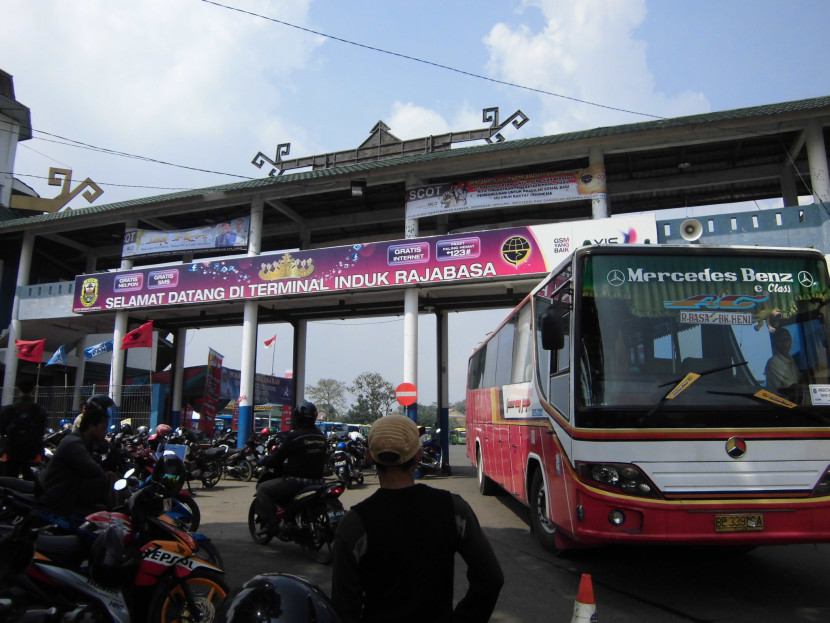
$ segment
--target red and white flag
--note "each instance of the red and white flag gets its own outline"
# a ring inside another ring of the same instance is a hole
[[[46,340],[45,338],[40,340],[30,341],[15,339],[15,345],[17,349],[17,356],[21,359],[37,363],[41,363]]]
[[[153,329],[153,321],[148,321],[136,329],[126,334],[123,339],[121,348],[126,349],[138,347],[152,347]]]
[[[264,341],[264,344],[266,348],[270,348],[275,343],[276,339],[276,335],[273,336],[273,337],[269,339]]]

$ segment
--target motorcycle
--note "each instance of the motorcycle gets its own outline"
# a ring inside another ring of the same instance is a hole
[[[350,489],[357,485],[362,485],[364,481],[364,475],[357,462],[347,443],[344,441],[339,441],[335,447],[332,458],[336,477],[346,483],[346,487]]]
[[[345,514],[345,510],[339,498],[345,489],[345,484],[339,480],[332,483],[312,485],[302,488],[293,498],[286,508],[277,510],[280,514],[278,528],[272,529],[269,522],[260,514],[255,498],[252,502],[248,514],[248,529],[255,543],[265,545],[275,537],[284,542],[294,542],[301,546],[316,562],[328,564],[332,559],[331,546],[339,522]]]
[[[259,457],[256,449],[255,440],[250,440],[242,448],[234,450],[229,454],[225,456],[223,463],[223,470],[225,475],[245,481],[249,481],[252,479]]]
[[[203,448],[195,442],[189,442],[185,462],[189,477],[188,480],[200,478],[203,488],[213,488],[220,480],[223,473],[223,463],[227,450],[226,446]]]
[[[450,475],[450,466],[443,463],[443,455],[440,440],[440,434],[441,430],[437,429],[434,435],[422,443],[423,455],[417,466],[416,473],[421,477],[431,474],[435,474],[442,473],[446,475]]]
[[[216,611],[228,593],[222,569],[197,555],[198,545],[193,536],[159,514],[160,502],[167,493],[167,480],[159,479],[136,491],[128,500],[125,514],[100,512],[89,515],[83,527],[87,535],[51,536],[40,534],[26,521],[0,528],[4,533],[0,557],[17,563],[2,584],[11,594],[11,602],[16,611],[45,610],[54,614],[54,620],[66,621],[87,620],[108,620],[120,623],[135,621],[165,622],[170,621],[212,621]]]

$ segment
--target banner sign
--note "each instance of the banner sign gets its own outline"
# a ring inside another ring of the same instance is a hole
[[[212,249],[220,250],[247,249],[250,221],[250,217],[246,216],[214,225],[184,230],[149,230],[133,228],[126,228],[122,252],[122,258],[158,255],[175,255],[193,251]]]
[[[587,240],[597,243],[636,243],[648,238],[656,242],[656,223],[654,215],[635,216],[559,223],[301,251],[281,252],[214,261],[201,261],[188,264],[76,276],[73,311],[78,313],[160,307],[173,305],[217,303],[379,288],[400,288],[408,285],[487,281],[546,274],[573,249]]]
[[[545,204],[583,199],[604,198],[606,193],[606,175],[603,167],[592,165],[587,168],[569,171],[504,176],[500,177],[457,181],[406,188],[405,217],[411,219],[451,213],[534,204]]]
[[[205,387],[199,423],[199,429],[212,436],[214,432],[214,424],[220,393],[222,370],[223,356],[211,348],[209,351]]]
[[[293,404],[293,383],[291,379],[260,374],[255,374],[254,383],[255,405],[268,404]],[[222,367],[220,399],[237,401],[241,395],[240,383],[241,371],[230,368]]]

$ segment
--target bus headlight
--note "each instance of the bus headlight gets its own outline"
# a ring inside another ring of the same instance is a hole
[[[609,491],[639,497],[657,498],[661,497],[658,491],[648,479],[636,466],[629,464],[616,464],[577,462],[576,466],[579,477],[590,484]]]

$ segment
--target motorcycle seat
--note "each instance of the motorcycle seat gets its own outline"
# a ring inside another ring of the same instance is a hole
[[[23,493],[28,493],[35,494],[35,482],[13,477],[0,477],[0,488],[4,488]]]
[[[212,459],[225,454],[227,448],[224,446],[217,447],[208,449],[205,453],[206,457]]]

